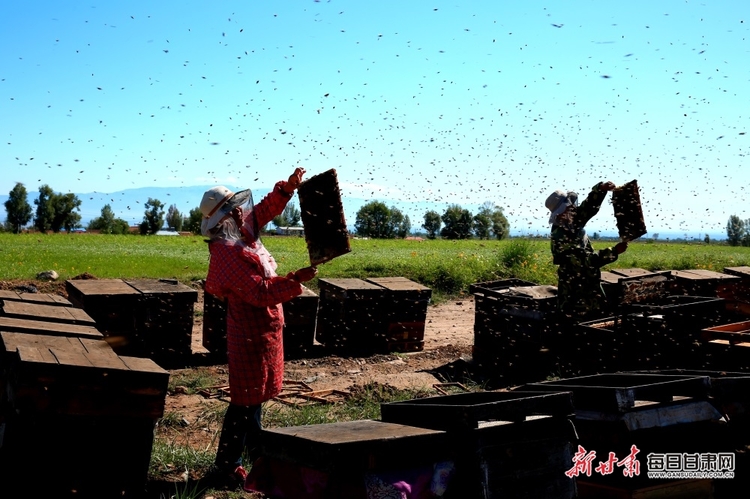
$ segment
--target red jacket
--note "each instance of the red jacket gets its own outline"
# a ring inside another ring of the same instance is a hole
[[[294,280],[276,276],[274,271],[269,278],[260,259],[273,259],[267,251],[253,252],[256,243],[247,244],[243,241],[216,240],[209,243],[210,259],[205,291],[227,299],[227,346],[231,403],[242,406],[255,405],[271,399],[280,393],[282,387],[284,363],[282,334],[284,322],[282,303],[302,293],[302,286]],[[277,183],[273,191],[257,204],[249,215],[255,218],[255,227],[261,228],[282,212],[290,198],[282,189],[283,181]]]

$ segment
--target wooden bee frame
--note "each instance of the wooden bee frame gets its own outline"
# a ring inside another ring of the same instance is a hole
[[[301,214],[311,265],[315,266],[347,253],[351,250],[335,168],[314,176],[301,183],[298,188],[298,192]]]
[[[642,211],[637,181],[634,180],[616,188],[613,192],[612,201],[614,208],[614,212],[620,238],[624,241],[631,241],[636,239],[647,233],[647,231]]]

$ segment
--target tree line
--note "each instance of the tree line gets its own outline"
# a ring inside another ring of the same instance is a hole
[[[68,232],[82,228],[80,212],[81,201],[75,194],[69,193],[65,194],[57,193],[47,184],[40,186],[38,198],[33,200],[34,209],[29,202],[26,187],[21,183],[16,183],[5,204],[7,216],[3,229],[10,232],[19,233],[31,222],[34,229],[43,233],[50,232],[57,233],[63,230]],[[158,199],[148,198],[145,207],[143,220],[138,226],[140,234],[154,234],[162,229],[166,223],[167,228],[176,231],[188,231],[199,235],[202,216],[199,206],[190,210],[187,215],[183,215],[174,204],[165,209],[166,205]],[[116,217],[110,205],[106,204],[101,210],[100,216],[93,219],[85,226],[86,230],[109,234],[128,234],[131,228],[126,220]],[[273,223],[278,227],[300,225],[301,214],[294,204],[290,202],[281,215],[274,218]]]
[[[474,237],[481,239],[489,239],[493,237],[497,239],[507,238],[509,234],[509,223],[503,212],[502,208],[486,201],[480,208],[476,215],[456,204],[450,205],[442,215],[433,210],[425,212],[422,228],[426,231],[428,239],[435,239],[439,236],[445,239],[467,239]],[[375,238],[404,238],[410,233],[411,227],[410,218],[395,207],[389,207],[381,201],[371,201],[360,208],[356,214],[355,228],[357,236]]]
[[[3,229],[15,233],[23,231],[29,222],[33,222],[33,228],[42,233],[50,232],[71,231],[82,228],[80,212],[81,200],[73,193],[57,193],[47,184],[40,186],[38,198],[33,201],[35,210],[28,201],[28,193],[23,183],[16,183],[5,203],[7,217]],[[458,205],[450,205],[442,215],[432,210],[425,213],[422,226],[430,240],[439,237],[446,239],[491,238],[503,239],[509,236],[509,225],[502,208],[487,201],[476,215]],[[360,208],[356,214],[355,231],[358,236],[374,238],[405,238],[411,233],[411,219],[395,207],[389,207],[381,201],[371,201]],[[148,198],[142,222],[137,226],[141,234],[155,234],[165,226],[174,231],[188,231],[199,235],[202,215],[198,207],[191,209],[187,215],[183,215],[174,204],[168,207],[158,199]],[[128,222],[116,216],[110,205],[105,204],[99,215],[88,223],[86,230],[109,234],[126,234],[131,231]],[[281,214],[271,221],[277,227],[297,227],[301,225],[301,213],[294,203],[289,203]]]
[[[731,246],[750,246],[750,219],[743,220],[738,215],[731,215],[728,221],[726,229],[727,233],[727,243]]]
[[[57,233],[63,230],[69,232],[82,228],[80,212],[81,200],[73,193],[64,194],[55,192],[50,186],[45,184],[40,187],[38,198],[33,200],[35,210],[28,201],[28,193],[23,183],[17,183],[9,193],[9,197],[5,204],[7,215],[4,230],[19,234],[31,222],[34,229],[43,233],[50,232]],[[141,234],[153,234],[161,230],[165,222],[169,228],[179,231],[186,227],[190,230],[200,232],[201,213],[198,207],[190,211],[189,216],[183,217],[175,205],[169,206],[165,219],[164,203],[156,199],[149,198],[145,205],[144,219],[138,227]],[[106,204],[102,209],[100,216],[91,220],[86,227],[87,230],[94,230],[107,234],[126,234],[130,232],[130,227],[127,221],[116,217],[110,205]]]

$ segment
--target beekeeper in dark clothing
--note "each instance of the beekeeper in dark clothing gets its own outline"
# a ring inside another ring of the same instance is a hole
[[[615,189],[615,185],[610,181],[597,183],[584,201],[578,204],[578,195],[571,191],[557,190],[548,197],[544,205],[550,210],[551,238],[551,249],[554,264],[558,265],[558,307],[564,318],[571,320],[580,320],[601,315],[605,307],[605,297],[601,284],[601,267],[615,261],[627,248],[627,242],[621,242],[613,247],[594,251],[584,229],[587,222],[598,212],[607,193]]]

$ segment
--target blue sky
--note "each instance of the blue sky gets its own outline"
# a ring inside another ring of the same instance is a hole
[[[58,192],[112,192],[146,186],[175,187],[224,184],[266,189],[301,165],[312,175],[336,167],[343,196],[383,201],[408,213],[414,226],[421,225],[424,210],[410,211],[413,203],[458,204],[472,210],[488,201],[503,207],[512,227],[522,232],[547,233],[546,195],[558,188],[587,192],[596,181],[639,182],[648,233],[723,234],[730,214],[750,218],[747,189],[750,185],[748,121],[750,109],[750,3],[731,1],[499,1],[258,1],[101,2],[17,1],[5,6],[0,25],[0,192],[7,193],[20,181],[32,192],[45,183]],[[589,231],[615,231],[615,219],[606,207],[589,225]]]

